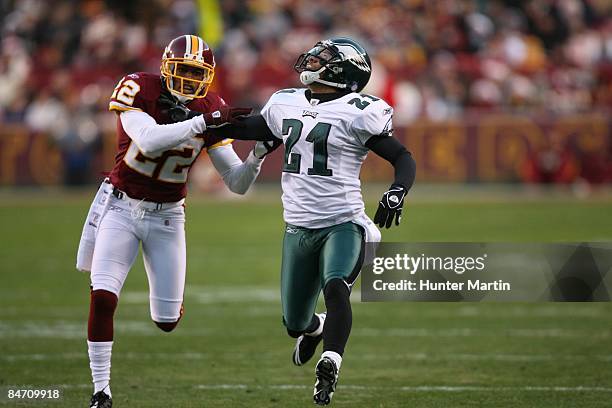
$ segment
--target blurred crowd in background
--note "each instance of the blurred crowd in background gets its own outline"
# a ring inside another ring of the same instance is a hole
[[[419,0],[261,0],[239,1],[176,0],[130,1],[0,0],[2,42],[0,46],[0,124],[24,123],[33,131],[49,132],[69,161],[87,160],[85,152],[94,149],[102,134],[113,131],[116,125],[113,115],[107,111],[108,98],[118,80],[127,73],[139,71],[158,72],[162,50],[171,39],[184,33],[202,33],[201,7],[218,7],[222,36],[211,44],[217,63],[214,88],[232,105],[261,107],[276,89],[300,85],[292,68],[297,56],[323,37],[346,35],[361,41],[373,59],[374,73],[366,91],[384,97],[395,109],[395,126],[404,126],[421,119],[441,121],[468,117],[471,113],[492,111],[559,114],[601,111],[609,114],[612,104],[612,5],[609,0],[526,0],[522,1],[446,0],[431,1]]]

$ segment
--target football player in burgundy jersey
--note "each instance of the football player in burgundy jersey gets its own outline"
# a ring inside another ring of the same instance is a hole
[[[112,171],[100,188],[86,220],[77,258],[77,269],[91,271],[91,299],[88,326],[88,348],[94,387],[90,407],[112,407],[110,385],[110,365],[113,340],[113,318],[122,286],[142,244],[143,257],[150,288],[150,311],[152,319],[161,330],[169,333],[176,327],[183,313],[183,297],[186,263],[184,200],[189,170],[204,148],[230,191],[243,195],[258,175],[263,158],[268,152],[262,143],[258,143],[243,163],[231,146],[231,140],[213,136],[206,130],[222,126],[233,118],[251,111],[227,106],[222,98],[209,90],[214,74],[215,63],[212,51],[200,37],[186,34],[171,41],[163,53],[161,74],[143,73],[130,74],[120,80],[111,97],[109,109],[117,113],[118,150]],[[198,114],[178,123],[172,117],[178,105]]]

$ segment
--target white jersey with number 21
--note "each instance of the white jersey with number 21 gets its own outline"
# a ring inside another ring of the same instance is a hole
[[[270,98],[261,113],[272,133],[283,140],[285,147],[282,180],[284,215],[285,222],[307,228],[321,228],[349,221],[364,213],[364,205],[361,193],[359,177],[361,166],[368,152],[365,142],[374,135],[391,135],[393,110],[384,100],[365,94],[351,93],[330,101],[322,102],[316,99],[307,100],[305,93],[306,89],[286,89],[277,92]]]

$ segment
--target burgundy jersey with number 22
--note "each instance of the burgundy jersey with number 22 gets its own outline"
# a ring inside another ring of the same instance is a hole
[[[118,152],[115,158],[115,164],[110,174],[111,183],[132,198],[158,202],[175,202],[185,197],[187,189],[186,184],[190,168],[203,148],[214,148],[231,142],[231,138],[224,140],[206,133],[190,139],[168,150],[156,152],[155,154],[144,155],[124,130],[120,118],[117,114],[117,130]],[[119,113],[127,111],[139,111],[146,112],[159,124],[167,124],[171,122],[157,101],[162,91],[162,84],[160,75],[148,73],[134,73],[121,78],[112,96],[109,105],[109,110]],[[224,100],[213,92],[208,92],[206,97],[193,100],[186,105],[189,109],[204,113],[214,111],[225,105]]]

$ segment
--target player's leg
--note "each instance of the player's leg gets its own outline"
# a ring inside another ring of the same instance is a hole
[[[312,355],[304,355],[302,351],[308,349],[310,344],[322,331],[322,323],[323,317],[314,314],[319,293],[321,289],[318,262],[318,249],[314,243],[312,230],[287,225],[283,242],[283,251],[281,273],[281,296],[283,312],[283,321],[289,335],[297,340],[292,359],[295,365],[300,365],[306,362]],[[320,342],[320,337],[316,342]]]
[[[139,239],[132,230],[131,219],[124,212],[110,210],[101,222],[96,240],[91,269],[91,291],[90,310],[88,324],[88,351],[94,387],[94,397],[92,397],[92,405],[102,407],[106,398],[103,394],[111,395],[109,383],[110,379],[111,357],[113,341],[113,319],[118,301],[118,296],[138,252]],[[98,405],[94,405],[94,398],[98,399]]]
[[[350,302],[350,289],[357,277],[362,265],[365,245],[363,228],[350,222],[336,226],[331,227],[325,237],[320,258],[320,268],[322,272],[323,290],[327,312],[327,316],[323,332],[323,352],[316,368],[317,380],[314,397],[316,404],[325,405],[329,403],[335,389],[345,347],[350,334],[352,323],[352,312]]]
[[[365,244],[363,230],[360,226],[349,222],[334,227],[327,235],[321,251],[320,266],[322,273],[322,282],[324,297],[328,314],[324,331],[324,350],[336,352],[337,354],[342,355],[350,333],[352,321],[352,316],[350,302],[350,290],[358,275],[362,266]]]
[[[143,257],[149,283],[151,318],[159,328],[165,332],[173,331],[183,314],[183,301],[186,267],[186,258],[185,223],[184,208],[180,206],[162,212],[154,213],[150,216],[149,233],[143,241]]]

